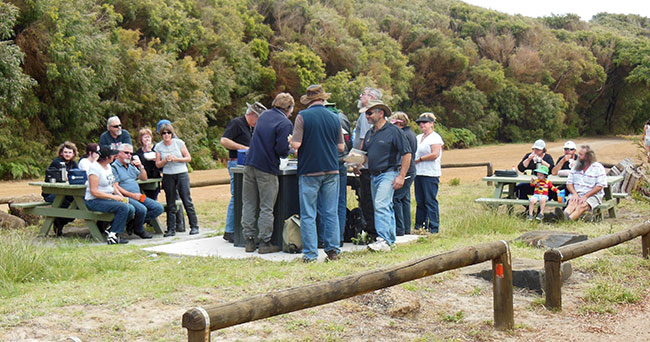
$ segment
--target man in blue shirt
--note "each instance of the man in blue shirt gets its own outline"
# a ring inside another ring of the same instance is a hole
[[[100,147],[105,146],[110,146],[114,150],[118,150],[119,145],[125,143],[132,144],[130,135],[128,131],[124,129],[122,129],[122,125],[119,117],[113,116],[107,119],[107,131],[103,132],[100,136],[99,143]]]
[[[133,227],[134,233],[143,239],[149,239],[153,236],[144,229],[144,222],[148,222],[162,214],[164,210],[161,204],[141,193],[137,180],[147,180],[148,178],[146,171],[139,159],[133,160],[133,145],[126,143],[119,146],[116,160],[111,164],[113,174],[115,178],[115,185],[122,195],[129,200],[129,204],[135,208],[135,216],[133,222]]]
[[[272,103],[273,108],[265,111],[258,118],[248,152],[245,160],[242,195],[243,200],[241,226],[245,241],[245,252],[253,252],[257,249],[255,238],[259,241],[259,254],[277,252],[281,250],[281,246],[276,246],[271,244],[274,217],[273,210],[279,189],[279,181],[277,176],[280,172],[279,166],[281,158],[287,157],[289,153],[289,145],[288,138],[292,129],[292,125],[288,118],[293,111],[295,102],[289,93],[279,93]]]
[[[297,150],[301,223],[301,236],[303,248],[303,262],[315,261],[318,257],[318,237],[316,225],[316,216],[319,208],[320,209],[325,251],[329,260],[336,260],[340,251],[340,231],[338,217],[339,173],[338,152],[344,151],[344,144],[341,126],[338,116],[324,107],[324,103],[330,96],[321,85],[311,85],[306,89],[306,94],[301,97],[301,103],[309,106],[306,110],[300,111],[295,121],[295,125],[291,143],[292,148]]]
[[[393,203],[394,191],[402,187],[411,162],[412,152],[404,134],[401,129],[385,120],[391,113],[391,109],[381,101],[370,101],[364,113],[373,127],[366,135],[362,149],[367,152],[368,169],[371,176],[371,187],[375,211],[374,218],[378,236],[376,241],[368,246],[372,251],[390,251],[390,247],[395,243],[396,235],[396,226]]]

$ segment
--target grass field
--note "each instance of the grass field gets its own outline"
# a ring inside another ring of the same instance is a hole
[[[33,226],[23,231],[0,231],[0,341],[57,341],[75,335],[83,341],[180,341],[187,338],[180,325],[182,313],[193,306],[208,306],[254,295],[322,281],[440,253],[465,246],[500,240],[512,240],[527,231],[539,229],[563,230],[587,234],[592,237],[608,234],[640,223],[646,219],[650,203],[629,199],[621,202],[618,220],[607,219],[599,223],[576,222],[559,226],[530,222],[506,214],[505,210],[493,211],[474,204],[473,199],[492,195],[493,188],[477,183],[459,185],[441,184],[439,196],[441,208],[441,233],[398,247],[390,253],[371,253],[366,251],[343,254],[341,260],[329,263],[271,262],[255,258],[242,260],[195,257],[174,257],[150,254],[133,245],[113,246],[92,244],[82,239],[44,239],[36,237],[39,228]],[[213,332],[213,340],[343,341],[390,340],[423,341],[454,340],[516,340],[530,336],[543,336],[553,324],[571,327],[571,321],[554,319],[542,308],[543,298],[531,292],[517,290],[515,296],[515,330],[507,333],[495,332],[491,326],[491,284],[456,271],[445,273],[336,303]],[[650,262],[641,258],[640,243],[637,239],[614,248],[577,259],[572,262],[578,283],[568,283],[563,291],[565,315],[602,315],[614,314],[627,304],[645,301],[650,287]],[[227,202],[220,200],[197,203],[197,210],[202,227],[215,229],[216,234],[224,219]],[[511,245],[513,258],[543,259],[543,251],[517,243]],[[397,308],[410,303],[405,315],[395,314]],[[544,322],[544,316],[554,323]]]

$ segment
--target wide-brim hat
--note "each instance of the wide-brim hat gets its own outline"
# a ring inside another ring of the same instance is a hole
[[[317,84],[318,85],[312,85],[307,88],[305,94],[301,96],[300,101],[301,103],[306,105],[314,101],[321,100],[325,100],[330,99],[331,93],[326,93],[321,85]]]
[[[268,109],[264,106],[264,105],[257,101],[252,104],[246,103],[247,107],[247,113],[252,111],[253,112],[257,114],[259,116],[264,111]]]
[[[549,173],[549,168],[543,165],[539,165],[533,172],[537,173],[541,173],[545,175],[548,175]]]
[[[363,113],[367,113],[373,109],[378,108],[383,110],[385,114],[385,117],[389,118],[392,114],[392,112],[390,108],[380,100],[370,100],[367,105],[367,106],[362,109]]]

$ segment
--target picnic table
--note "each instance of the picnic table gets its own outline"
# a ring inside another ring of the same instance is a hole
[[[30,182],[29,185],[41,187],[44,194],[56,194],[53,203],[45,202],[16,203],[11,206],[23,208],[27,213],[37,215],[43,216],[44,220],[39,234],[46,237],[52,226],[55,218],[65,218],[84,219],[93,238],[97,241],[101,242],[105,241],[105,237],[98,227],[96,222],[101,221],[111,222],[114,218],[114,214],[94,211],[89,210],[85,204],[84,198],[87,185],[83,184],[56,183],[42,182]],[[155,188],[156,184],[161,181],[161,178],[152,178],[145,181],[138,181],[142,188]],[[162,228],[157,218],[150,222],[156,234],[162,234]],[[66,196],[70,196],[74,199],[68,208],[62,208],[62,204]]]
[[[482,180],[488,182],[492,182],[496,185],[492,198],[478,198],[474,202],[487,205],[496,208],[502,205],[506,205],[509,213],[512,213],[514,204],[528,206],[528,200],[518,199],[515,195],[515,188],[518,183],[530,183],[531,175],[521,174],[515,177],[493,176],[483,177]],[[617,183],[623,181],[623,177],[619,175],[615,176],[607,176],[608,186],[604,188],[604,195],[602,203],[594,209],[594,215],[602,219],[602,214],[604,210],[608,210],[609,217],[616,218],[616,212],[617,198],[623,197],[627,194],[613,194],[611,190],[612,185]],[[547,179],[555,185],[563,185],[567,183],[568,177],[562,177],[554,175],[550,175]],[[554,201],[547,201],[546,207],[564,207],[567,202],[561,203]]]

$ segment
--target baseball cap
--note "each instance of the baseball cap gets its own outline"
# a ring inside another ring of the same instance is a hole
[[[571,149],[575,150],[576,148],[576,144],[572,141],[567,141],[564,145],[564,149]]]
[[[544,149],[546,145],[544,141],[545,140],[539,139],[535,141],[532,147],[533,149],[537,149],[542,150]]]

